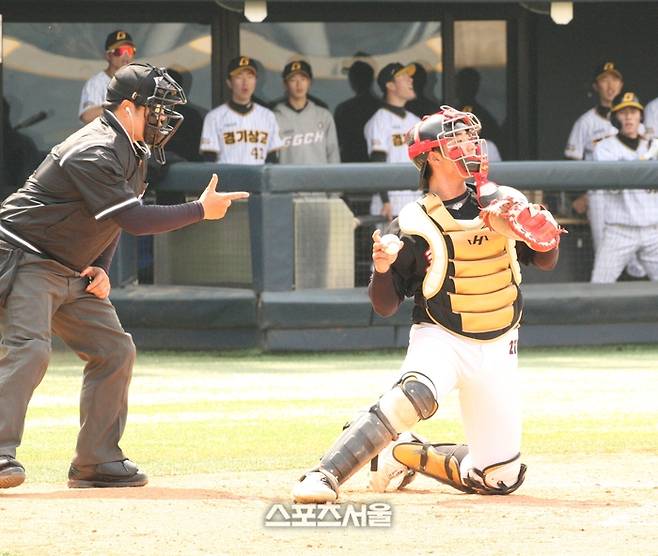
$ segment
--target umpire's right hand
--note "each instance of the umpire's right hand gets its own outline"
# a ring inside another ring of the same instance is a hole
[[[204,211],[204,219],[209,220],[215,220],[223,218],[231,204],[232,200],[243,199],[250,197],[248,192],[237,192],[219,193],[215,190],[219,180],[217,174],[213,174],[206,188],[199,198]]]

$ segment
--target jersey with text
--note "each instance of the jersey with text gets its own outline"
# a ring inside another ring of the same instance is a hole
[[[243,114],[233,110],[225,103],[209,112],[204,119],[200,147],[200,152],[211,152],[216,153],[216,163],[258,165],[264,164],[268,153],[278,149],[283,145],[279,135],[279,128],[274,115],[272,111],[254,102],[250,111]]]
[[[285,102],[280,103],[273,109],[279,126],[283,147],[279,154],[279,162],[285,164],[315,164],[340,163],[340,158],[335,124],[330,112],[309,100],[306,106],[300,111],[295,110]]]

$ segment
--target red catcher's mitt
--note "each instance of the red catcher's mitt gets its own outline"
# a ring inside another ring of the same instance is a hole
[[[508,238],[524,241],[531,249],[540,252],[549,251],[559,246],[560,234],[567,232],[559,226],[549,211],[539,205],[517,200],[508,197],[495,200],[481,210],[480,215],[487,227],[496,232]]]

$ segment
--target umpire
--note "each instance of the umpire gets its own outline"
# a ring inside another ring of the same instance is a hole
[[[197,201],[173,206],[143,206],[140,200],[146,188],[146,165],[152,151],[159,162],[164,162],[164,146],[183,120],[174,107],[187,101],[182,89],[163,69],[144,64],[130,64],[119,69],[108,86],[103,114],[53,148],[22,188],[5,200],[0,207],[0,328],[3,357],[0,361],[0,488],[15,487],[25,481],[25,468],[14,458],[21,441],[28,402],[46,372],[51,351],[51,336],[54,332],[86,362],[80,401],[80,430],[69,474],[69,488],[145,486],[148,477],[118,447],[126,424],[128,391],[136,350],[130,335],[124,331],[108,298],[110,291],[108,272],[122,229],[137,235],[167,232],[207,219],[221,219],[234,199],[247,198],[247,192],[216,193],[216,174]]]

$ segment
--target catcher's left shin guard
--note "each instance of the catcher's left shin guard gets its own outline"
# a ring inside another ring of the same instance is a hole
[[[377,403],[367,412],[356,418],[343,432],[322,459],[316,471],[322,472],[332,484],[334,490],[374,457],[402,432],[407,431],[421,419],[427,419],[435,413],[438,407],[434,387],[430,379],[420,373],[406,373],[394,387],[383,395]]]
[[[463,444],[434,444],[417,442],[397,443],[393,449],[393,457],[399,462],[413,470],[422,473],[463,492],[474,493],[473,489],[462,480],[460,469],[461,462],[468,454],[468,447]]]

